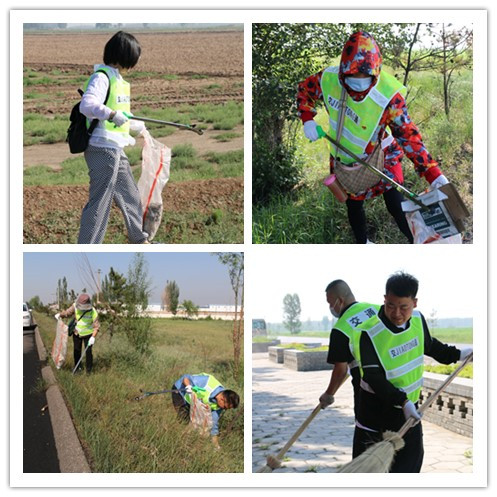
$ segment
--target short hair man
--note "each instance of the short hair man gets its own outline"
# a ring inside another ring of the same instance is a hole
[[[425,319],[421,313],[415,310],[417,303],[418,281],[413,275],[398,271],[387,280],[383,305],[376,316],[361,324],[356,330],[353,341],[353,353],[360,363],[361,376],[359,395],[359,407],[356,418],[353,449],[354,458],[366,450],[368,446],[381,440],[384,430],[398,431],[407,419],[413,417],[419,421],[421,417],[417,410],[422,385],[424,354],[429,356],[444,364],[450,364],[466,358],[472,351],[471,347],[460,350],[455,347],[442,343],[431,336]],[[397,453],[390,472],[399,473],[415,473],[421,470],[424,452],[421,423],[417,422],[404,437],[405,446]]]
[[[345,281],[338,279],[331,282],[326,289],[326,299],[329,305],[330,311],[334,317],[338,318],[330,333],[330,342],[327,362],[334,365],[329,384],[325,392],[320,396],[319,400],[323,408],[332,404],[336,392],[345,380],[349,370],[352,377],[352,382],[354,390],[354,412],[356,408],[360,377],[358,365],[351,352],[351,340],[354,328],[377,313],[380,306],[357,301],[349,286]]]
[[[225,410],[237,408],[239,404],[239,396],[236,392],[224,388],[220,382],[213,376],[205,373],[199,374],[185,374],[175,382],[173,386],[172,399],[173,405],[180,419],[189,422],[190,416],[191,395],[193,387],[198,387],[202,390],[196,392],[197,397],[206,405],[210,408],[212,416],[212,425],[211,434],[213,443],[218,450],[220,447],[218,438],[219,434],[219,421]]]

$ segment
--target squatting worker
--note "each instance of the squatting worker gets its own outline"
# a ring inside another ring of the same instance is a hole
[[[417,302],[418,281],[411,275],[399,271],[387,279],[384,303],[377,315],[359,325],[353,339],[353,354],[360,363],[361,375],[358,410],[353,445],[353,458],[357,457],[372,444],[381,440],[383,432],[388,430],[397,432],[410,416],[420,421],[420,416],[417,411],[423,379],[423,367],[424,355],[428,355],[443,364],[450,364],[466,358],[472,351],[471,347],[460,349],[444,344],[431,336],[425,319],[421,313],[415,310]],[[390,473],[413,473],[420,472],[424,456],[422,426],[419,422],[404,435],[405,446],[396,455]]]
[[[334,365],[329,384],[325,392],[318,398],[323,409],[334,402],[334,395],[345,379],[350,370],[354,393],[354,413],[357,409],[360,375],[358,364],[351,352],[351,341],[355,327],[377,314],[380,306],[357,301],[349,286],[345,281],[338,279],[331,282],[326,289],[326,297],[331,314],[339,320],[334,324],[330,336],[330,341],[327,362]]]
[[[420,133],[408,114],[405,98],[405,87],[394,77],[382,69],[382,57],[378,45],[370,34],[361,31],[353,34],[345,44],[339,66],[327,68],[299,83],[297,97],[298,113],[303,123],[305,136],[312,141],[318,140],[317,124],[313,119],[317,113],[315,108],[318,101],[322,100],[329,115],[330,128],[328,132],[332,138],[337,138],[337,127],[340,134],[340,144],[363,159],[370,160],[380,168],[384,167],[384,173],[399,183],[403,183],[402,159],[405,153],[412,162],[418,175],[426,179],[433,189],[448,183],[435,161],[425,148]],[[347,191],[348,197],[346,201],[349,222],[357,243],[368,244],[364,200],[383,195],[386,206],[401,231],[412,244],[413,238],[401,207],[402,195],[379,177],[372,175],[370,186],[360,191]],[[351,174],[347,166],[354,166],[353,158],[332,146],[330,158],[330,171],[336,173],[340,181],[339,169]],[[346,108],[342,125],[337,124],[343,112],[339,112],[342,93]]]
[[[221,383],[213,376],[205,373],[199,374],[185,374],[173,384],[172,401],[179,418],[183,421],[189,422],[190,418],[190,410],[192,387],[199,387],[204,390],[196,392],[197,397],[210,408],[212,417],[212,427],[211,431],[212,441],[215,447],[219,449],[219,422],[222,415],[226,409],[233,409],[238,407],[240,399],[238,394],[234,391],[225,389]]]
[[[74,366],[78,363],[82,355],[83,347],[87,348],[86,353],[86,369],[87,373],[91,373],[93,366],[93,361],[92,348],[95,342],[95,339],[99,331],[100,325],[98,318],[98,312],[92,305],[90,296],[85,293],[81,293],[77,298],[76,302],[67,309],[55,315],[56,319],[74,316],[76,323],[75,329],[73,335],[73,340]],[[82,371],[82,364],[79,365],[78,371]]]
[[[145,128],[144,123],[129,119],[124,113],[130,113],[130,84],[124,80],[122,75],[137,64],[141,53],[141,47],[133,35],[120,31],[113,36],[105,45],[103,63],[94,67],[94,73],[86,83],[79,110],[87,117],[87,127],[94,118],[100,121],[89,139],[89,144],[84,154],[88,167],[90,179],[89,199],[82,212],[78,243],[89,244],[102,243],[106,230],[113,200],[122,212],[126,226],[129,243],[148,243],[148,234],[142,230],[143,213],[138,189],[133,177],[128,159],[123,149],[127,146],[135,144],[135,139],[130,136],[130,130],[141,134]]]

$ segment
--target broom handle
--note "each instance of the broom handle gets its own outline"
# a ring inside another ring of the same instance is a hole
[[[302,433],[322,408],[321,409],[321,404],[318,404],[311,413],[297,430],[295,433],[282,449],[277,453],[276,458],[280,460]]]
[[[434,391],[420,407],[417,411],[421,414],[429,407],[442,391],[444,391],[473,357],[473,353],[470,353],[466,358],[459,366],[440,386],[436,391]],[[410,417],[400,429],[398,433],[399,437],[403,437],[411,427],[415,424],[416,420],[414,418]]]
[[[351,157],[357,162],[366,167],[378,175],[384,180],[391,184],[394,188],[406,197],[424,210],[429,210],[429,208],[419,200],[417,198],[415,194],[411,192],[378,169],[362,159],[325,133],[324,129],[320,135],[325,138],[336,147],[340,149]]]

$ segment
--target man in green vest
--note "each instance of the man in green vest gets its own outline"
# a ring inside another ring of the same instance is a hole
[[[302,121],[305,135],[311,142],[319,139],[315,118],[317,102],[323,102],[329,117],[329,134],[357,156],[370,162],[401,185],[404,180],[401,163],[404,153],[413,163],[417,174],[428,181],[432,188],[437,188],[449,182],[424,146],[421,135],[409,115],[405,99],[406,88],[383,68],[381,52],[374,38],[368,33],[361,31],[351,35],[344,47],[339,66],[327,68],[309,77],[298,85],[297,104],[298,114]],[[382,195],[388,211],[409,242],[413,243],[413,237],[401,207],[402,195],[388,183],[373,174],[369,178],[369,170],[363,166],[357,165],[348,154],[332,146],[330,152],[330,172],[336,174],[348,197],[346,201],[348,218],[357,244],[367,244],[368,240],[364,201]]]
[[[353,356],[359,361],[361,375],[359,395],[359,407],[357,412],[353,446],[353,458],[357,457],[372,444],[382,440],[382,435],[386,430],[397,432],[407,419],[413,417],[419,422],[404,435],[405,446],[396,455],[390,472],[399,473],[413,473],[420,472],[424,456],[422,427],[420,421],[421,417],[417,410],[423,379],[424,354],[444,364],[450,364],[466,358],[472,351],[471,347],[460,349],[442,343],[431,336],[424,316],[416,310],[417,302],[418,280],[410,274],[400,272],[392,275],[387,281],[383,305],[377,314],[357,327],[353,335],[352,344]]]
[[[338,279],[331,282],[326,289],[326,298],[332,315],[338,319],[331,331],[327,363],[334,364],[329,384],[325,392],[318,398],[323,409],[334,402],[334,396],[336,392],[344,382],[350,370],[354,392],[354,412],[356,412],[358,399],[360,376],[358,365],[351,352],[351,341],[355,327],[377,314],[379,306],[372,304],[357,301],[349,286],[345,281]]]
[[[212,420],[212,427],[211,431],[212,441],[216,448],[220,450],[219,439],[219,422],[221,417],[225,410],[237,408],[240,400],[238,394],[231,390],[225,389],[223,385],[213,376],[205,373],[199,374],[185,374],[173,384],[172,401],[179,418],[183,421],[189,422],[192,400],[191,396],[193,392],[204,405],[208,406],[211,412]]]
[[[77,298],[76,302],[67,309],[55,315],[56,319],[74,316],[76,323],[73,335],[74,355],[74,364],[76,365],[80,360],[82,352],[84,346],[86,350],[86,369],[87,373],[91,373],[93,366],[93,361],[92,348],[100,327],[97,310],[92,305],[90,296],[86,293],[82,293]],[[80,364],[78,371],[82,371],[82,365]]]

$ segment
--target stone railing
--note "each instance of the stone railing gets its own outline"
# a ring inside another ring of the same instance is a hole
[[[284,350],[295,350],[291,347],[273,346],[268,347],[269,360],[280,364],[284,363]],[[322,344],[318,343],[303,343],[303,345],[309,348],[319,347]]]
[[[307,371],[328,370],[332,370],[332,365],[326,362],[328,354],[328,350],[322,351],[315,351],[311,352],[289,349],[285,349],[283,353],[283,360],[284,366],[297,371]]]
[[[456,378],[438,397],[426,410],[423,415],[423,419],[465,436],[473,438],[473,380],[464,378]],[[420,406],[443,382],[448,376],[433,373],[424,373],[424,382],[421,394]]]

